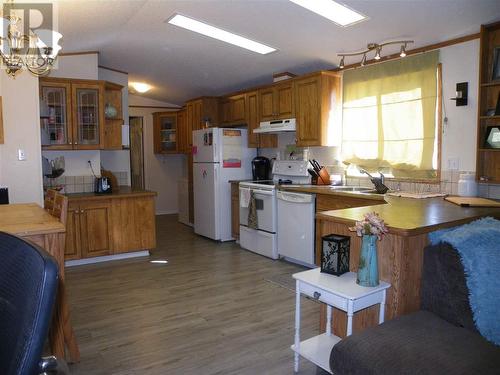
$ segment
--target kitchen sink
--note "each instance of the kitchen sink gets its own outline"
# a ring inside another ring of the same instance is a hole
[[[343,191],[362,192],[370,192],[374,191],[374,189],[370,187],[350,186],[330,186],[331,191],[332,190],[339,191]]]

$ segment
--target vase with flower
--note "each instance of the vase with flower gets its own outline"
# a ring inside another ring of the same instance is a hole
[[[362,286],[369,287],[373,287],[379,285],[378,268],[377,241],[382,239],[382,238],[388,231],[384,221],[376,212],[365,214],[363,220],[357,221],[354,227],[348,228],[352,231],[356,231],[357,235],[362,237],[362,242],[357,277],[357,283]]]

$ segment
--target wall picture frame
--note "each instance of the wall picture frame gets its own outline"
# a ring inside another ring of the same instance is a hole
[[[492,72],[491,79],[492,81],[496,81],[500,80],[500,46],[496,46],[494,49],[493,53],[492,66]]]

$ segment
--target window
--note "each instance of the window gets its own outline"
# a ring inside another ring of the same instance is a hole
[[[343,78],[343,89],[342,160],[373,172],[381,171],[395,178],[427,180],[435,179],[438,175],[439,143],[438,109],[441,100],[438,90],[440,80],[438,69],[438,51],[388,62],[359,69],[346,71]]]

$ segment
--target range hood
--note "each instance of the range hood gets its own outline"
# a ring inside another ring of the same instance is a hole
[[[296,131],[296,118],[291,118],[289,119],[277,120],[261,122],[259,128],[253,130],[254,133],[271,133],[288,132],[292,132]]]

